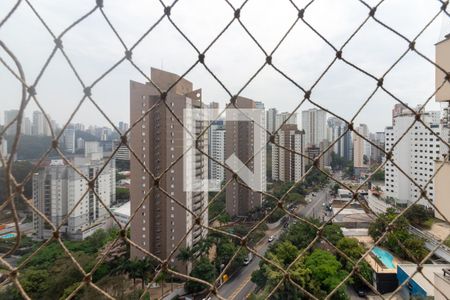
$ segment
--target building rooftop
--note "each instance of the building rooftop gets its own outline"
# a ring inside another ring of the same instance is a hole
[[[129,201],[118,207],[112,208],[112,210],[115,214],[119,214],[129,216],[131,215],[131,210],[130,201]]]
[[[409,276],[413,275],[412,279],[419,285],[427,292],[428,296],[434,296],[435,288],[430,282],[434,282],[434,274],[441,274],[443,279],[443,269],[447,269],[450,268],[450,264],[427,264],[423,265],[422,273],[417,272],[415,275],[414,273],[417,269],[417,264],[398,264],[398,268],[400,268]],[[449,280],[449,276],[446,276],[446,280]]]

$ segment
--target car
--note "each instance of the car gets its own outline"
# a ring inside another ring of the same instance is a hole
[[[272,242],[274,239],[274,235],[271,235],[268,240],[268,242]]]
[[[244,265],[248,265],[253,259],[253,255],[252,253],[248,253],[247,257],[245,258],[243,263]]]
[[[362,286],[353,286],[354,290],[359,297],[366,297],[367,295],[367,288],[366,288]]]

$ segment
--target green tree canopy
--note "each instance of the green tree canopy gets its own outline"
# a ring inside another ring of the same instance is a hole
[[[207,258],[201,258],[195,265],[190,275],[190,276],[204,280],[204,281],[212,283],[215,278],[215,268]],[[185,288],[188,293],[196,293],[201,291],[208,287],[207,285],[194,281],[188,280],[185,285]]]

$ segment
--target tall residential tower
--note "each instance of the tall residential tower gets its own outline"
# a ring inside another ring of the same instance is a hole
[[[184,190],[185,170],[183,159],[177,159],[184,154],[183,144],[185,131],[177,119],[183,121],[183,110],[189,108],[201,108],[201,89],[193,90],[193,84],[175,74],[152,68],[151,73],[151,80],[162,90],[167,90],[174,85],[167,93],[165,100],[161,99],[160,92],[150,83],[130,82],[130,122],[133,124],[143,117],[131,131],[131,141],[130,145],[143,165],[132,155],[130,160],[131,172],[131,185],[130,192],[132,213],[138,209],[131,223],[131,239],[138,245],[162,259],[166,259],[181,241],[183,247],[189,248],[193,246],[206,236],[207,231],[203,227],[196,225],[193,215],[178,203],[180,203],[198,216],[208,203],[207,192],[188,192]],[[196,178],[207,180],[208,169],[207,157],[196,150],[195,161],[195,170]],[[190,273],[190,265],[175,260],[176,254],[171,257],[170,263],[182,272]],[[207,136],[205,133],[196,145],[207,153]],[[130,255],[140,258],[146,256],[143,252],[132,246]],[[206,225],[208,221],[207,209],[201,217],[201,223]],[[196,127],[196,133],[204,129],[206,124],[199,122]],[[164,175],[156,182],[146,169],[155,176]],[[190,230],[193,225],[194,229]]]

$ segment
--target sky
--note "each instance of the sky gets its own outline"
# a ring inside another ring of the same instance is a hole
[[[125,49],[109,27],[99,9],[62,37],[64,49],[85,84],[90,85],[113,65],[123,57]],[[266,57],[236,20],[206,53],[204,62],[232,94],[236,94],[264,63]],[[298,84],[308,90],[333,60],[335,52],[300,20],[273,55],[273,64]],[[17,11],[0,30],[0,38],[15,54],[23,66],[28,84],[34,82],[54,46],[53,39],[26,3],[22,2]],[[338,60],[312,90],[312,100],[349,121],[376,87],[376,81]],[[197,53],[165,17],[142,41],[133,52],[133,62],[149,76],[150,68],[154,67],[179,74],[185,73],[197,60]],[[343,49],[343,57],[352,63],[378,77],[385,73],[409,46],[406,42],[373,20],[369,21]],[[204,50],[232,19],[234,13],[224,0],[179,0],[170,12],[172,20],[200,51]],[[51,117],[61,124],[65,123],[83,96],[83,90],[61,53],[57,52],[36,87],[38,101]],[[316,0],[305,10],[304,19],[334,46],[339,49],[367,16],[368,10],[359,0]],[[297,12],[289,0],[249,0],[241,12],[241,21],[269,54],[297,18]],[[434,66],[416,54],[411,52],[385,77],[384,86],[395,95],[412,106],[423,103],[434,91]],[[134,44],[163,13],[163,6],[155,0],[129,1],[110,0],[105,2],[104,11],[128,47]],[[128,61],[124,61],[93,88],[92,97],[113,122],[129,121],[129,80],[147,81]],[[387,0],[378,7],[376,17],[410,39],[416,36],[440,9],[441,2],[432,0]],[[239,94],[264,103],[266,108],[276,107],[280,111],[292,111],[303,98],[303,92],[269,65]],[[95,0],[61,1],[41,0],[31,2],[53,32],[57,35],[94,6]],[[356,118],[354,123],[366,123],[372,132],[381,131],[391,123],[391,110],[396,101],[386,93],[379,91]],[[219,102],[222,107],[230,100],[228,94],[206,70],[202,65],[198,65],[185,76],[198,88],[203,88],[203,102]],[[450,32],[450,19],[442,13],[416,42],[416,49],[434,61],[434,45]],[[0,111],[17,108],[20,103],[20,84],[0,63]],[[71,122],[80,122],[89,125],[109,125],[92,103],[85,101]],[[0,4],[0,21],[16,1],[2,0]],[[25,115],[30,115],[38,107],[30,102]],[[5,52],[0,49],[0,57],[12,65]],[[440,109],[439,105],[431,101],[426,109]],[[306,5],[307,1],[292,1],[300,8]],[[229,1],[237,8],[243,1]],[[299,111],[313,107],[307,102]],[[366,0],[372,7],[378,1]]]

